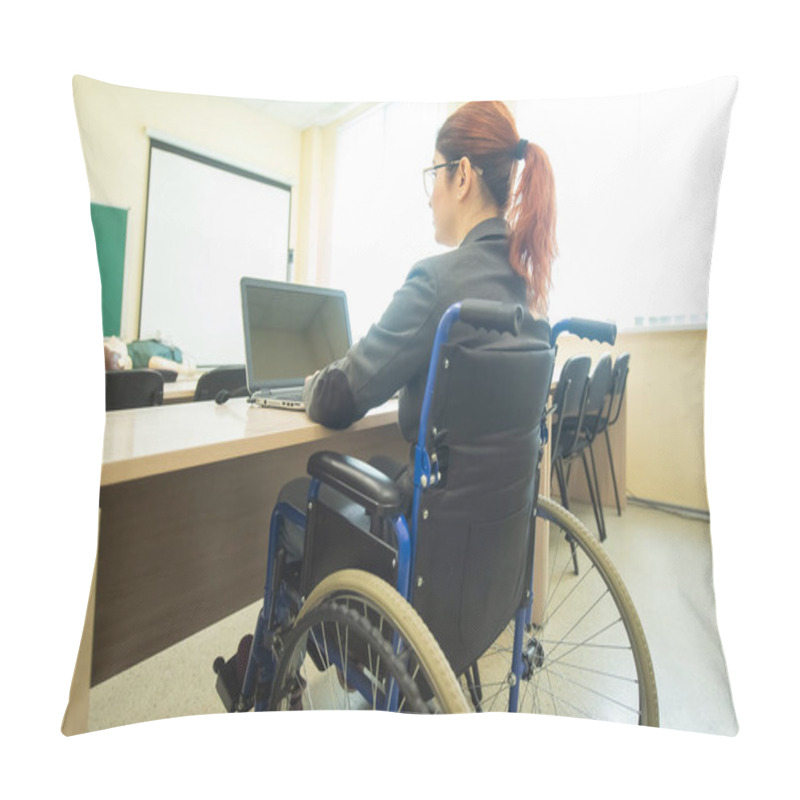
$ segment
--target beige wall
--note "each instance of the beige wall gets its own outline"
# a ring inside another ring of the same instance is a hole
[[[611,352],[614,357],[628,351],[631,357],[627,391],[627,490],[634,496],[708,511],[705,476],[704,419],[704,391],[706,336],[705,330],[677,331],[619,333],[614,348],[565,336],[559,340],[558,362],[562,363],[570,354],[587,353],[595,359],[603,352]]]
[[[297,248],[298,210],[308,204],[301,191],[302,134],[300,130],[274,121],[263,114],[256,106],[234,99],[157,92],[111,85],[76,75],[73,82],[76,113],[89,182],[90,201],[129,209],[122,309],[122,338],[128,340],[137,337],[144,240],[149,147],[148,130],[154,130],[207,155],[245,167],[292,186],[292,215],[290,223],[290,246]]]

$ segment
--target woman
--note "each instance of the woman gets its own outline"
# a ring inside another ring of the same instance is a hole
[[[413,444],[417,434],[429,360],[436,329],[441,316],[451,304],[469,297],[525,304],[537,315],[546,313],[552,261],[556,256],[554,180],[548,158],[542,148],[519,137],[513,117],[501,102],[472,102],[461,107],[448,118],[437,135],[433,164],[424,171],[437,242],[456,249],[424,260],[415,265],[381,317],[343,358],[306,379],[303,397],[310,419],[332,428],[345,428],[399,391],[399,426],[405,439]],[[405,466],[376,457],[371,463],[407,488],[411,485]],[[281,537],[290,559],[302,556],[304,533],[288,526]],[[290,483],[280,497],[304,508],[307,478]],[[519,182],[514,192],[519,160],[524,162]]]

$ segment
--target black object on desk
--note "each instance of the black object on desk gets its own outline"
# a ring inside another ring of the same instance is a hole
[[[164,377],[159,371],[147,368],[128,370],[112,370],[106,372],[106,411],[111,411],[149,406],[162,405],[163,398]]]

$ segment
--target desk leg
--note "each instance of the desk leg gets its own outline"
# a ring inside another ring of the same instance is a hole
[[[531,615],[531,622],[536,625],[541,625],[543,621],[545,600],[547,595],[548,587],[549,533],[549,523],[537,517],[535,521],[534,570],[533,583],[533,599]],[[540,479],[540,493],[550,498],[550,483],[551,479],[550,460],[550,420],[548,416],[548,441],[543,448]]]

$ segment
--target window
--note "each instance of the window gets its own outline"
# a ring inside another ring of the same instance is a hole
[[[337,139],[331,251],[331,285],[346,290],[354,342],[361,337],[378,318],[415,263],[423,258],[447,250],[434,241],[431,213],[422,183],[422,169],[432,162],[437,131],[446,118],[446,106],[438,104],[389,103],[373,110],[342,126]]]
[[[706,327],[711,235],[707,231],[715,225],[716,195],[706,187],[719,185],[722,150],[707,129],[714,85],[705,84],[690,90],[665,91],[646,95],[591,100],[518,102],[514,111],[520,134],[542,146],[550,158],[556,181],[558,258],[554,264],[550,309],[551,321],[572,316],[614,320],[620,329],[645,329],[655,327]]]

